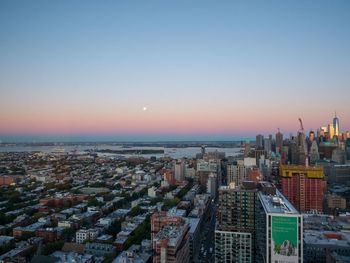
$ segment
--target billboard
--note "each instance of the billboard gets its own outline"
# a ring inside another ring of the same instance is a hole
[[[271,263],[287,263],[298,262],[298,218],[289,216],[272,216],[272,220],[271,231],[272,235],[271,248]]]

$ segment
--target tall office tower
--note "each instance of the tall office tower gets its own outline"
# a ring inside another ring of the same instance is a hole
[[[335,131],[333,124],[329,124],[328,127],[328,135],[329,139],[333,139],[334,135],[335,135],[334,131]]]
[[[283,149],[283,135],[279,130],[277,134],[276,132],[276,153],[277,153],[281,154]]]
[[[347,160],[350,160],[350,138],[347,138],[346,141],[346,152]]]
[[[157,212],[152,215],[151,222],[152,245],[153,251],[153,263],[176,263],[189,262],[190,255],[189,252],[189,224],[184,218],[177,216],[167,216],[166,212],[162,211],[163,212]]]
[[[311,145],[310,150],[310,162],[313,163],[314,163],[320,159],[320,155],[319,154],[317,142],[314,140]]]
[[[303,262],[303,225],[302,216],[284,196],[270,184],[266,182],[261,184],[260,190],[258,193],[258,199],[259,199],[256,216],[256,258],[256,262],[260,263],[265,262],[279,262],[298,263]]]
[[[333,124],[334,134],[335,136],[339,136],[340,135],[339,128],[339,120],[335,112],[335,117],[333,119]]]
[[[264,137],[264,136],[260,134],[256,136],[256,149],[263,149]]]
[[[248,180],[248,174],[247,167],[244,166],[244,162],[243,160],[239,160],[238,159],[237,164],[228,164],[227,167],[227,183],[228,185],[232,184],[236,186],[240,185],[243,181]]]
[[[310,167],[303,166],[281,165],[280,170],[282,192],[299,211],[303,212],[314,211],[323,212],[323,200],[326,187],[326,183],[325,178],[323,167],[313,166],[308,166]]]
[[[255,223],[257,199],[257,191],[255,184],[250,182],[234,188],[221,186],[219,190],[219,207],[217,213],[217,219],[215,233],[215,263],[238,262],[255,262],[254,252],[255,250]]]
[[[174,165],[174,174],[175,180],[179,181],[183,181],[185,178],[185,163],[182,159],[181,161],[177,161]]]
[[[270,138],[264,138],[264,150],[267,154],[268,155],[269,155],[272,149],[272,142]]]

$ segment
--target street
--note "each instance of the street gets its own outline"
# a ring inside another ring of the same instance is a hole
[[[214,251],[215,235],[214,230],[215,232],[216,212],[216,208],[214,204],[213,202],[209,210],[210,214],[210,215],[205,223],[204,222],[203,230],[201,234],[201,240],[199,258],[198,262],[203,263],[215,262],[214,261],[215,257],[214,256]]]

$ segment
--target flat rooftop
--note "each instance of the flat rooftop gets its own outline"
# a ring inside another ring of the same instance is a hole
[[[332,246],[347,248],[350,246],[350,233],[345,232],[325,231],[305,230],[303,236],[304,234],[304,240],[305,244],[310,245],[314,245],[323,246],[327,247]]]
[[[175,225],[177,226],[171,225],[166,225],[157,233],[155,239],[153,240],[157,242],[163,240],[168,240],[168,245],[174,247],[180,242],[181,238],[184,234],[186,230],[186,227],[188,227],[188,223],[183,224],[185,225]]]
[[[290,203],[286,197],[284,197],[276,188],[276,194],[274,195],[269,195],[264,193],[260,191],[259,190],[258,195],[260,199],[266,213],[271,214],[300,214],[298,210]]]
[[[200,218],[187,218],[188,221],[190,225],[190,229],[189,233],[192,234],[196,231],[199,226],[200,220]]]

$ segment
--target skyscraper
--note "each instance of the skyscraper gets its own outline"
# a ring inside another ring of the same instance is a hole
[[[278,133],[276,135],[276,153],[277,153],[281,154],[283,149],[283,135],[279,130]]]
[[[271,152],[272,148],[272,141],[270,137],[266,138],[264,138],[264,149],[268,156]]]
[[[339,134],[339,120],[335,112],[335,117],[333,119],[333,128],[334,132],[333,132],[335,136],[339,136],[340,132]]]
[[[316,161],[320,159],[320,155],[319,154],[317,142],[314,140],[311,145],[310,150],[310,161],[311,163],[315,163]]]
[[[259,133],[256,137],[256,149],[262,149],[263,147],[264,140],[264,136],[260,134]]]

